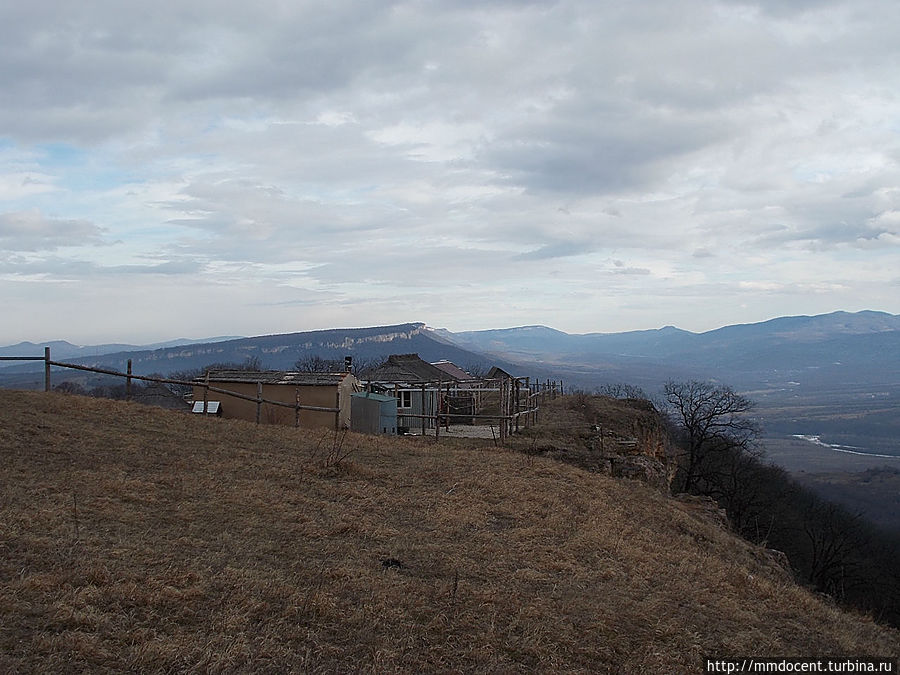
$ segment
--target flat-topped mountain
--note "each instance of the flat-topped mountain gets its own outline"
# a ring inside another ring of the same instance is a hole
[[[345,356],[351,356],[357,362],[377,361],[397,353],[417,353],[426,361],[449,360],[463,367],[499,365],[508,368],[515,367],[507,361],[473,352],[448,341],[441,334],[427,328],[424,323],[408,323],[388,326],[310,331],[204,342],[154,349],[120,351],[92,356],[81,356],[70,360],[74,363],[123,371],[129,358],[136,374],[158,373],[165,375],[173,372],[197,369],[215,363],[241,364],[249,359],[257,360],[266,369],[291,369],[298,360],[310,355],[342,362]],[[22,372],[40,367],[33,364],[9,367],[0,373]],[[57,361],[56,353],[51,346],[51,356]],[[43,351],[36,348],[30,354]]]

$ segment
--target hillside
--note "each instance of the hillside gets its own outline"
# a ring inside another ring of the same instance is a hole
[[[25,672],[72,671],[283,671],[700,672],[703,655],[777,655],[898,654],[900,634],[844,612],[795,585],[759,550],[730,535],[717,521],[640,483],[609,478],[546,458],[460,441],[335,435],[189,416],[137,405],[54,394],[0,391],[0,504],[0,670]]]

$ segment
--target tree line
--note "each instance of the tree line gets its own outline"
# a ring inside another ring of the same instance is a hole
[[[881,530],[841,505],[827,501],[792,479],[784,469],[767,463],[757,443],[759,429],[752,415],[754,402],[727,387],[707,382],[668,382],[664,389],[664,406],[676,443],[676,471],[672,491],[712,497],[725,510],[735,531],[743,537],[759,545],[781,551],[786,555],[798,581],[819,592],[826,593],[841,604],[868,612],[879,620],[900,627],[900,534]]]

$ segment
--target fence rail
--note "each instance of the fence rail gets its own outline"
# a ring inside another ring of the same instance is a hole
[[[206,382],[201,382],[151,376],[136,375],[131,372],[132,366],[131,358],[127,362],[127,372],[123,373],[119,371],[91,366],[55,361],[50,358],[50,348],[45,346],[45,355],[41,357],[30,356],[8,357],[0,357],[4,361],[43,361],[45,365],[45,391],[51,391],[51,366],[126,378],[126,398],[131,399],[131,381],[136,380],[157,383],[204,388],[204,414],[207,409],[208,393],[217,393],[257,403],[256,424],[260,423],[261,406],[265,404],[289,408],[295,410],[295,426],[299,427],[300,410],[331,413],[335,414],[335,427],[339,427],[340,407],[311,406],[299,403],[299,388],[298,392],[298,402],[290,403],[263,398],[259,387],[256,397],[238,392],[213,386]]]
[[[510,377],[491,380],[478,380],[455,382],[438,380],[429,383],[402,385],[395,383],[379,383],[385,394],[393,392],[398,399],[401,392],[419,393],[421,402],[420,410],[397,410],[398,422],[419,420],[419,424],[411,424],[406,427],[411,430],[416,427],[422,436],[426,435],[426,423],[432,423],[435,437],[440,436],[442,426],[448,430],[451,420],[458,419],[471,420],[474,426],[476,420],[499,421],[499,438],[502,444],[512,434],[536,424],[541,404],[563,393],[563,382],[533,380],[529,377]],[[469,395],[474,399],[473,412],[452,412],[451,399]],[[498,406],[497,414],[478,412],[483,394],[498,394],[493,402]],[[431,395],[426,400],[426,393]]]

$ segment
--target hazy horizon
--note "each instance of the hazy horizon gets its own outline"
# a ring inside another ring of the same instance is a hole
[[[191,341],[212,341],[258,337],[269,335],[335,330],[351,330],[420,323],[424,324],[427,328],[435,331],[446,330],[452,333],[461,333],[475,331],[510,330],[519,328],[542,327],[574,335],[606,333],[610,334],[658,330],[670,327],[692,333],[699,334],[716,330],[730,326],[754,324],[788,318],[822,316],[838,313],[860,314],[864,312],[899,316],[880,310],[865,309],[853,313],[842,310],[820,314],[805,314],[771,317],[758,321],[728,324],[701,331],[694,331],[680,326],[660,325],[647,328],[638,328],[621,331],[586,331],[582,333],[569,332],[545,323],[529,323],[506,326],[489,326],[473,329],[457,330],[444,326],[435,326],[429,323],[415,320],[386,324],[379,324],[363,326],[337,326],[313,328],[294,331],[266,331],[240,335],[234,334],[214,336],[180,337],[166,337],[130,342],[113,338],[100,340],[93,342],[76,342],[65,336],[42,339],[24,339],[9,343],[0,343],[0,347],[8,347],[27,342],[38,345],[59,341],[63,341],[79,347],[88,347],[106,344],[128,344],[134,346],[143,346],[180,340]]]

